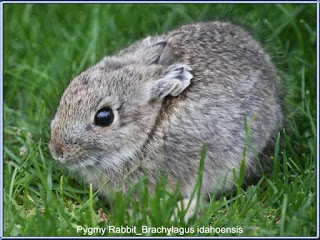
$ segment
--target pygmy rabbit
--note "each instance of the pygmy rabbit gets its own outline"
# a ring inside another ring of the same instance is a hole
[[[257,154],[262,155],[268,145],[273,142],[277,133],[282,125],[282,115],[279,97],[280,84],[274,68],[268,56],[254,39],[239,27],[229,23],[215,22],[208,22],[181,26],[180,28],[160,36],[150,37],[135,43],[113,56],[108,56],[75,78],[64,92],[55,116],[51,124],[51,133],[50,150],[54,158],[76,171],[96,188],[108,181],[101,193],[107,196],[110,189],[120,189],[125,193],[130,185],[146,174],[148,175],[150,191],[154,190],[156,182],[161,174],[166,174],[168,189],[174,189],[179,179],[181,192],[185,199],[189,198],[197,180],[200,157],[203,144],[207,147],[203,176],[202,191],[205,195],[224,182],[224,188],[230,188],[233,182],[232,169],[239,170],[246,141],[246,132],[244,128],[245,115],[248,122],[255,115],[250,132],[250,138]],[[257,176],[260,171],[253,151],[247,147],[245,163],[247,176]],[[272,161],[267,157],[261,157],[262,165]]]

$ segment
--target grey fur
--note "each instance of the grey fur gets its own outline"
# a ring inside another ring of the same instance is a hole
[[[157,179],[163,173],[167,174],[168,187],[173,189],[181,178],[181,191],[185,198],[189,197],[196,181],[202,147],[204,142],[207,146],[202,191],[209,194],[220,183],[226,180],[226,187],[232,187],[232,168],[239,169],[245,143],[244,118],[246,114],[248,123],[252,116],[256,114],[251,131],[251,140],[258,154],[262,154],[282,126],[282,114],[279,101],[279,80],[268,56],[254,39],[239,27],[228,23],[210,22],[183,26],[162,36],[150,37],[135,43],[113,56],[106,57],[74,79],[64,93],[52,124],[50,147],[53,156],[80,173],[89,182],[97,188],[106,181],[110,181],[102,194],[108,195],[107,189],[120,189],[126,193],[129,185],[144,175],[144,170],[148,174],[150,189],[153,190]],[[93,124],[94,115],[103,106],[110,106],[115,113],[114,123],[108,127],[100,127]],[[255,177],[259,172],[253,153],[248,149],[246,157],[246,173]],[[268,164],[269,158],[262,158]]]

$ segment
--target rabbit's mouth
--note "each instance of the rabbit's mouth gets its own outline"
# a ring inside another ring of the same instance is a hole
[[[85,169],[97,167],[103,163],[99,160],[101,158],[97,155],[89,154],[90,153],[86,150],[85,150],[81,152],[83,153],[82,154],[78,154],[72,155],[68,154],[63,156],[59,156],[57,160],[67,167],[68,168],[72,170]]]
[[[127,160],[123,158],[123,154],[124,155],[129,154],[130,159],[134,157],[134,152],[125,151],[125,154],[121,150],[112,152],[113,151],[107,150],[107,151],[101,148],[96,147],[87,148],[83,147],[78,144],[72,144],[64,145],[62,150],[59,153],[56,148],[49,144],[51,153],[54,159],[58,161],[65,166],[71,170],[99,169],[107,172],[111,170],[115,171],[122,167]]]
[[[87,168],[91,166],[93,166],[96,164],[92,164],[92,161],[87,160],[83,158],[75,158],[77,159],[72,158],[68,158],[64,156],[53,156],[53,158],[64,166],[72,170],[81,169]]]
[[[88,148],[84,147],[79,144],[68,144],[52,141],[50,141],[49,146],[50,151],[53,158],[68,168],[72,170],[86,169],[90,168],[99,167],[106,165],[106,161],[102,161],[103,157],[109,155],[102,150],[96,147]]]
[[[68,144],[63,141],[55,139],[54,137],[49,143],[49,147],[52,157],[56,160],[60,162],[65,165],[76,165],[80,163],[83,164],[82,161],[87,154],[87,150],[78,144]]]
[[[115,156],[108,154],[104,152],[99,152],[87,150],[86,153],[81,156],[65,156],[56,160],[60,162],[64,165],[71,170],[82,170],[87,169],[85,170],[95,169],[106,170],[117,169],[119,166],[119,161],[115,159]]]

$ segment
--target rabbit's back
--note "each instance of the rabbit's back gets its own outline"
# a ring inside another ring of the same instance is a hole
[[[186,182],[193,182],[196,177],[203,143],[207,146],[204,188],[212,188],[213,184],[217,182],[217,176],[228,174],[232,177],[232,168],[239,169],[246,141],[244,123],[246,116],[248,126],[251,119],[250,138],[257,154],[262,153],[268,144],[273,140],[282,123],[281,107],[278,95],[280,86],[277,76],[268,56],[254,39],[239,27],[226,23],[213,22],[184,26],[163,36],[168,42],[177,61],[187,63],[193,70],[193,79],[188,89],[178,98],[168,100],[163,108],[166,124],[165,138],[163,151],[168,170],[174,169],[172,175],[182,176]],[[254,172],[258,170],[253,152],[247,147],[246,160],[247,169]]]

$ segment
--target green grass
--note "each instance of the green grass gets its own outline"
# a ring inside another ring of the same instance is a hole
[[[143,5],[43,4],[4,4],[4,210],[4,236],[81,236],[76,231],[77,225],[92,227],[111,225],[118,226],[136,226],[139,232],[141,226],[156,226],[196,228],[200,226],[227,227],[243,227],[243,233],[215,234],[221,236],[316,236],[316,186],[316,134],[316,4],[295,5],[233,4],[169,4],[163,5],[147,4]],[[206,203],[195,191],[195,196],[199,201],[200,218],[191,218],[187,223],[182,222],[184,211],[179,212],[177,219],[170,220],[177,201],[181,197],[178,190],[170,193],[165,190],[165,179],[159,182],[154,195],[149,195],[147,178],[141,179],[126,196],[118,192],[109,201],[98,198],[96,192],[76,178],[52,159],[48,149],[49,133],[49,123],[55,111],[62,92],[72,78],[102,58],[145,36],[168,31],[183,23],[217,19],[236,23],[247,28],[272,56],[283,82],[286,123],[275,144],[273,158],[275,164],[272,174],[264,176],[253,185],[243,189],[240,185],[244,176],[235,176],[236,190]],[[192,233],[184,236],[198,235],[205,236],[210,234]]]

